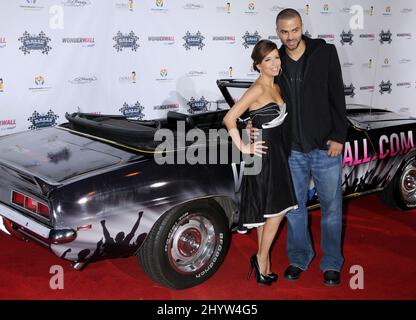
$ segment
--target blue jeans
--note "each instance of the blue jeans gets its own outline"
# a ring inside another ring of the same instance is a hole
[[[342,199],[341,176],[341,155],[334,157],[329,157],[326,150],[321,150],[315,149],[308,153],[303,153],[293,150],[289,159],[289,164],[298,204],[298,209],[289,211],[286,216],[288,221],[287,242],[287,254],[291,265],[301,268],[302,270],[306,270],[314,256],[311,240],[308,227],[308,214],[306,206],[309,181],[311,174],[313,179],[317,192],[321,207],[321,247],[323,252],[323,256],[319,267],[323,271],[331,270],[340,271],[344,261],[341,252],[342,218]]]

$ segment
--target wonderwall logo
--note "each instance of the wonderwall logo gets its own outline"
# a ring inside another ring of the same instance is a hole
[[[369,92],[374,92],[375,87],[373,86],[375,85],[368,85],[366,86],[362,86],[360,87],[360,91]]]
[[[376,35],[374,34],[366,33],[362,33],[364,34],[360,34],[359,37],[361,39],[370,41],[374,41],[376,39]]]
[[[402,82],[399,82],[395,85],[398,87],[403,88],[407,88],[407,89],[411,88],[412,84],[410,81],[406,81]]]
[[[149,36],[148,39],[149,42],[158,43],[162,43],[167,45],[171,45],[175,43],[175,39],[174,36],[165,35],[163,36]]]
[[[353,84],[352,83],[348,86],[347,87],[344,83],[344,95],[347,96],[351,97],[352,99],[355,95],[355,88]]]
[[[386,93],[390,94],[392,91],[392,84],[390,80],[386,81],[388,82],[381,81],[381,83],[379,85],[380,91],[379,89],[380,94]]]
[[[203,42],[205,38],[201,33],[199,30],[196,34],[191,34],[188,30],[183,38],[183,39],[185,42],[183,45],[187,51],[194,47],[198,49],[198,50],[202,50],[205,45]]]
[[[381,30],[380,35],[379,33],[380,39],[380,43],[382,44],[386,43],[391,44],[392,40],[392,34],[389,29],[387,32],[384,32],[384,30]]]
[[[250,46],[254,46],[261,38],[261,37],[257,31],[256,31],[252,34],[247,31],[246,31],[242,38],[244,41],[242,44],[247,50]]]
[[[98,80],[96,76],[80,76],[68,81],[74,85],[81,85],[90,84]]]
[[[0,49],[3,48],[5,48],[7,43],[6,40],[6,38],[5,37],[1,37],[0,35]]]
[[[18,41],[22,42],[22,46],[18,47],[25,55],[29,54],[33,51],[39,51],[43,54],[48,54],[52,47],[48,45],[51,40],[50,38],[46,36],[46,34],[42,31],[37,35],[33,34],[29,34],[26,30],[22,37],[18,38]]]
[[[118,31],[116,35],[117,36],[112,37],[115,42],[115,43],[113,47],[117,50],[117,52],[123,51],[123,49],[129,49],[132,51],[136,51],[138,50],[136,49],[140,47],[138,43],[139,37],[135,35],[134,31],[130,31],[130,33],[126,34],[124,34],[120,31]]]
[[[204,112],[208,111],[208,107],[209,101],[208,101],[202,96],[201,98],[197,100],[192,97],[191,98],[187,103],[187,104],[189,107],[190,108],[186,111],[191,114],[197,113]]]
[[[62,0],[62,4],[65,6],[72,7],[83,7],[91,5],[91,1],[89,0]]]
[[[343,29],[342,32],[340,35],[341,39],[340,42],[343,46],[344,45],[347,43],[350,45],[352,45],[354,41],[352,39],[354,35],[353,34],[350,29],[348,32],[345,32]]]
[[[137,120],[142,120],[144,117],[145,116],[143,112],[144,108],[138,101],[133,105],[130,105],[125,102],[123,105],[124,106],[118,110],[128,119]]]
[[[0,122],[0,131],[11,130],[12,130],[16,128],[16,119],[1,119]]]
[[[229,44],[234,44],[236,41],[236,37],[233,35],[226,35],[222,36],[213,36],[212,40],[214,41],[221,42]]]
[[[76,37],[74,38],[64,38],[62,39],[62,43],[65,44],[72,45],[70,44],[80,45],[83,47],[94,47],[95,45],[95,38],[91,37]]]
[[[333,34],[318,34],[317,38],[326,40],[328,42],[333,42],[335,39],[335,35]]]
[[[42,113],[42,114],[36,111],[33,112],[32,116],[27,119],[31,124],[28,128],[29,130],[42,129],[40,128],[52,127],[57,125],[57,119],[60,117],[57,115],[50,109],[46,114]]]
[[[403,32],[405,33],[399,33],[395,35],[399,38],[403,38],[408,40],[412,39],[412,33],[408,32]]]

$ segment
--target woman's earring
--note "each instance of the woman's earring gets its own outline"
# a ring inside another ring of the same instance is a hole
[[[279,71],[278,76],[281,76],[283,71],[282,68],[282,66]]]

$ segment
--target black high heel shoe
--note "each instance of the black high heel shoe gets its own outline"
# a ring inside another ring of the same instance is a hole
[[[271,278],[260,273],[260,269],[256,255],[253,255],[250,259],[250,265],[251,267],[247,278],[250,279],[253,270],[254,268],[255,272],[256,280],[258,284],[267,285],[271,285],[273,281]]]
[[[272,272],[266,275],[266,277],[268,277],[274,282],[276,282],[278,279],[278,275],[275,273]]]

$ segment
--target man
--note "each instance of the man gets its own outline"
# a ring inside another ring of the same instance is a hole
[[[289,163],[299,208],[291,211],[286,216],[288,221],[287,242],[287,253],[290,264],[284,274],[285,280],[297,280],[308,267],[314,255],[308,228],[308,216],[306,207],[309,179],[313,178],[321,205],[321,225],[322,229],[321,244],[323,255],[320,265],[326,285],[340,285],[340,272],[344,261],[341,252],[342,213],[341,164],[341,155],[347,132],[347,123],[344,90],[340,64],[335,46],[320,39],[311,39],[302,35],[303,26],[300,14],[295,9],[285,9],[278,14],[276,20],[276,31],[283,45],[279,50],[283,72],[276,79],[287,105],[288,115],[284,123],[286,135],[284,143],[286,151],[289,156]]]

